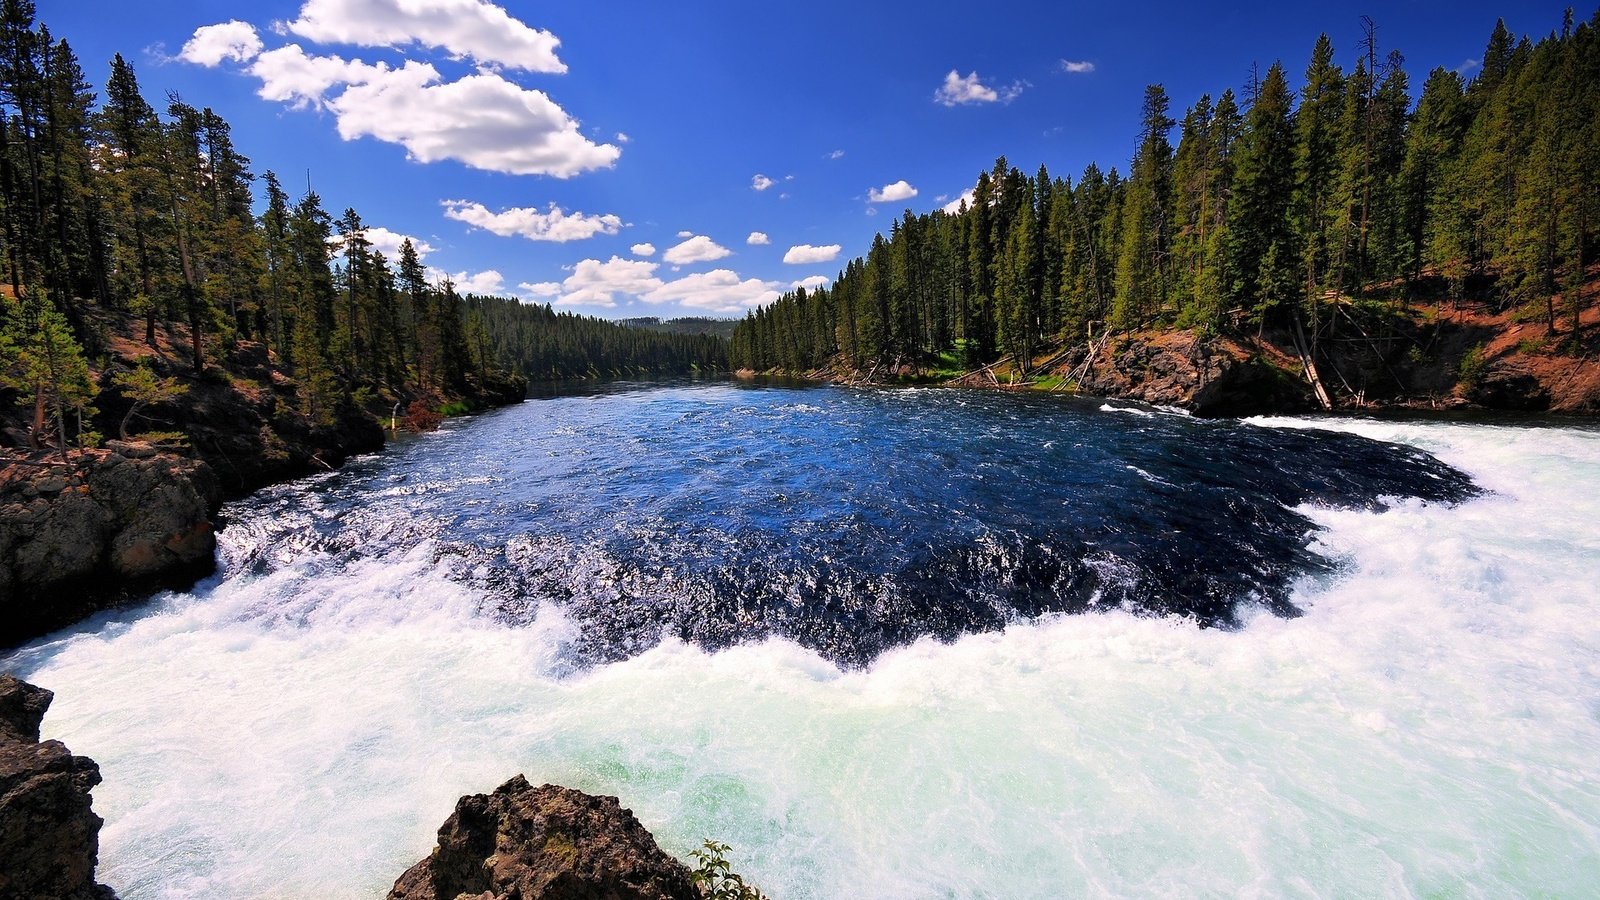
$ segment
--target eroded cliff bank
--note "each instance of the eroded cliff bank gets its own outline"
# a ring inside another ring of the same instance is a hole
[[[214,521],[222,496],[211,468],[201,461],[158,452],[148,444],[110,442],[106,449],[75,452],[65,464],[55,457],[14,461],[0,469],[0,646],[9,646],[69,624],[117,602],[166,587],[184,587],[214,570]]]

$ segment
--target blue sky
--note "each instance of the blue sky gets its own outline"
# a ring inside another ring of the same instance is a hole
[[[982,6],[955,2],[763,4],[492,0],[154,0],[148,3],[38,0],[38,18],[74,45],[91,80],[102,85],[115,51],[132,61],[152,103],[171,90],[226,117],[258,173],[272,168],[295,196],[310,181],[335,216],[349,205],[359,210],[380,248],[407,234],[428,250],[425,263],[464,286],[600,316],[735,315],[796,285],[829,279],[906,208],[924,212],[955,200],[1000,153],[1019,167],[1075,177],[1089,161],[1125,169],[1136,137],[1143,86],[1160,81],[1173,99],[1175,118],[1202,93],[1241,85],[1252,64],[1282,60],[1297,82],[1318,33],[1327,32],[1346,66],[1354,61],[1363,12],[1377,18],[1381,46],[1404,52],[1414,91],[1435,65],[1471,71],[1498,16],[1517,34],[1541,35],[1560,27],[1563,3],[1391,2],[1378,9],[1339,3],[1019,3]]]

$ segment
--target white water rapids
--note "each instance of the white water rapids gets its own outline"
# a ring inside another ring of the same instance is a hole
[[[1309,510],[1339,571],[1297,585],[1298,619],[1258,615],[1237,633],[1120,613],[1054,617],[943,645],[929,639],[885,654],[865,671],[844,671],[792,643],[774,640],[711,654],[673,640],[623,662],[574,671],[562,650],[574,627],[550,608],[530,627],[505,627],[476,614],[478,599],[434,563],[429,546],[332,570],[311,559],[260,578],[227,580],[26,648],[0,664],[57,693],[44,730],[102,766],[94,807],[104,817],[100,877],[126,900],[154,898],[348,898],[381,896],[404,869],[426,854],[458,795],[490,790],[514,774],[621,797],[669,852],[683,856],[707,836],[731,843],[734,866],[775,898],[1155,896],[1593,896],[1600,872],[1600,431],[1572,428],[1274,419],[1262,427],[1331,427],[1420,447],[1467,472],[1491,494],[1456,507],[1404,502],[1385,512]]]

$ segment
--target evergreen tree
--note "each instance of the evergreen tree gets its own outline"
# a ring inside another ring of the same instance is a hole
[[[1296,282],[1292,274],[1298,254],[1290,214],[1294,183],[1294,138],[1291,121],[1290,94],[1281,65],[1275,63],[1269,70],[1248,113],[1245,128],[1234,156],[1235,167],[1229,209],[1228,265],[1233,278],[1229,291],[1230,304],[1247,310],[1255,321],[1264,322],[1276,312],[1284,298],[1282,284]]]

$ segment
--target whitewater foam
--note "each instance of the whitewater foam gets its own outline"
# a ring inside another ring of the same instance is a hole
[[[125,897],[373,897],[425,852],[458,794],[487,790],[514,773],[622,797],[670,851],[682,854],[709,835],[733,844],[735,865],[776,897],[1167,895],[1457,896],[1584,895],[1600,878],[1600,620],[1592,578],[1600,559],[1600,434],[1587,430],[1272,418],[1262,427],[1331,427],[1418,446],[1467,471],[1493,494],[1456,507],[1402,501],[1383,513],[1306,507],[1339,571],[1302,579],[1293,594],[1303,618],[1253,615],[1237,633],[1118,612],[1053,617],[943,644],[928,638],[884,654],[866,670],[843,670],[797,645],[776,639],[711,654],[672,639],[626,661],[587,669],[574,664],[575,626],[548,606],[526,627],[508,628],[479,613],[485,599],[431,543],[338,567],[313,552],[274,572],[241,575],[102,620],[15,654],[4,665],[58,692],[44,731],[101,763],[102,877]]]

